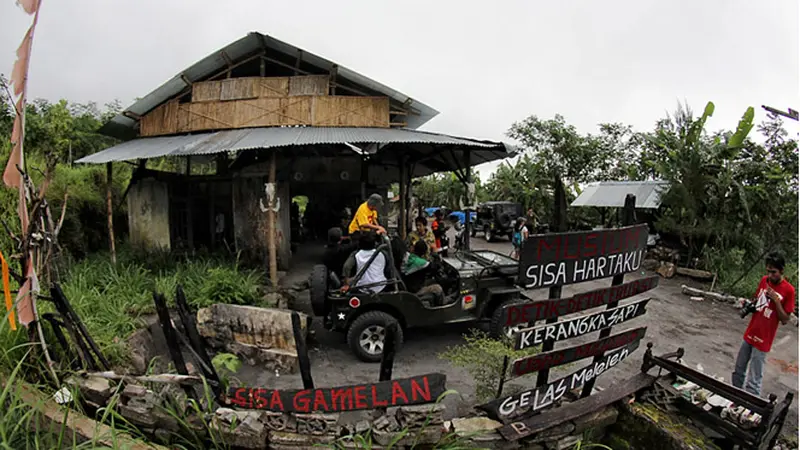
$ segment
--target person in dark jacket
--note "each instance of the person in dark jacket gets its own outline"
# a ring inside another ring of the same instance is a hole
[[[342,240],[343,231],[338,227],[334,227],[328,230],[328,241],[323,258],[323,263],[329,270],[333,272],[341,279],[343,272],[344,263],[350,255],[357,250],[356,244],[351,241],[344,243]]]

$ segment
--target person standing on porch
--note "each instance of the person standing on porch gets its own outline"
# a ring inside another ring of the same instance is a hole
[[[779,325],[788,323],[795,306],[795,289],[784,277],[785,259],[780,253],[772,252],[766,256],[765,263],[767,275],[761,279],[755,297],[753,316],[745,332],[735,365],[735,369],[732,375],[732,384],[739,388],[743,388],[752,394],[760,396],[763,374],[767,353],[769,353]]]
[[[386,230],[378,223],[378,208],[383,205],[383,198],[378,194],[372,194],[367,200],[359,206],[349,226],[348,232],[352,235],[357,232],[363,232],[374,231],[378,234],[386,234]]]

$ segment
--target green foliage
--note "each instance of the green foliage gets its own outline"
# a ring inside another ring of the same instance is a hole
[[[466,189],[463,183],[458,179],[454,173],[447,173],[443,174],[435,174],[425,177],[420,178],[414,181],[413,194],[418,197],[424,207],[444,206],[454,210],[458,210],[462,209],[462,205],[467,206],[465,202],[466,196]],[[475,198],[472,203],[476,203],[486,200],[485,191],[481,183],[480,178],[473,174],[472,178],[475,184]]]
[[[65,196],[69,196],[60,241],[61,246],[72,256],[82,257],[90,252],[109,247],[106,214],[106,182],[105,167],[96,165],[73,166],[72,161],[115,144],[116,140],[99,134],[98,130],[104,122],[121,110],[119,102],[108,103],[102,111],[95,103],[70,104],[65,99],[53,104],[38,98],[27,105],[25,120],[25,168],[36,186],[40,186],[46,172],[50,172],[53,178],[45,194],[53,216],[58,220]],[[0,152],[3,169],[11,150],[10,137],[16,111],[0,86]],[[124,233],[127,223],[124,204],[118,209],[119,200],[131,176],[130,166],[118,163],[114,168],[112,191],[114,202],[116,227]],[[16,219],[17,199],[16,192],[3,186],[0,190],[0,214],[15,233],[19,232],[19,224]],[[0,250],[6,253],[13,253],[13,243],[4,231],[0,236]],[[5,80],[0,77],[0,85],[5,85]]]
[[[465,368],[475,380],[476,390],[475,395],[478,402],[482,403],[494,398],[497,392],[503,369],[503,361],[506,356],[511,361],[519,358],[539,353],[541,347],[534,347],[516,352],[507,340],[496,340],[489,337],[487,333],[474,329],[464,336],[466,342],[461,345],[451,347],[438,356],[447,360],[455,366]],[[512,365],[510,364],[503,375],[504,379],[510,379]]]
[[[126,356],[125,338],[141,326],[143,315],[154,313],[153,290],[164,293],[171,302],[178,284],[182,285],[188,301],[194,308],[203,308],[215,303],[228,303],[258,305],[262,300],[260,293],[260,278],[257,272],[239,268],[235,261],[202,258],[162,260],[160,265],[142,265],[133,253],[122,247],[117,256],[117,265],[112,265],[108,254],[99,253],[73,265],[62,281],[62,288],[79,316],[85,323],[89,332],[112,362],[123,362]],[[42,301],[41,310],[46,311],[52,306]]]

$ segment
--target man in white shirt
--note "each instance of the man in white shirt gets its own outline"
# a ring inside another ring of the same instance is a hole
[[[364,267],[367,267],[363,274],[353,287],[367,286],[363,289],[376,293],[383,291],[386,287],[388,280],[392,278],[392,269],[390,259],[386,253],[382,251],[373,259],[373,255],[377,252],[376,247],[377,236],[375,232],[365,232],[360,235],[358,246],[359,250],[353,253],[344,264],[343,273],[345,277],[345,285],[343,289],[348,291],[351,278],[361,272]]]

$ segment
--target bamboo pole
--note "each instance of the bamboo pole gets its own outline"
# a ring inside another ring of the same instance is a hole
[[[106,187],[107,215],[109,238],[112,264],[116,264],[115,239],[113,225],[112,187],[113,175],[113,169],[112,162],[107,162],[106,167],[107,180]]]
[[[274,149],[271,153],[271,159],[268,179],[268,183],[275,187],[274,195],[268,199],[269,204],[268,207],[267,218],[268,222],[267,227],[268,238],[269,266],[270,281],[273,287],[278,287],[277,262],[276,235],[276,224],[275,197],[277,196],[276,177],[276,155]]]

